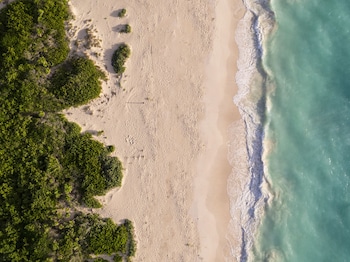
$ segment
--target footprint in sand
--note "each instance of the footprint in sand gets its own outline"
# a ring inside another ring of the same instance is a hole
[[[128,144],[133,145],[135,142],[135,140],[132,136],[128,135],[125,139],[125,140]]]

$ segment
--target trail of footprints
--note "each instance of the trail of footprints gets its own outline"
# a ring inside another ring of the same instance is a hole
[[[125,156],[126,163],[131,164],[136,160],[137,161],[139,161],[145,159],[144,150],[145,149],[139,149],[135,148],[135,153],[130,156]],[[134,146],[136,142],[136,139],[133,137],[129,135],[125,137],[125,142],[129,144],[130,146]]]

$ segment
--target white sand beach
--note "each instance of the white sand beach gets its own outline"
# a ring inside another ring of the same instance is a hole
[[[110,217],[116,222],[126,218],[134,221],[137,243],[137,251],[135,261],[236,261],[231,252],[236,256],[241,244],[241,234],[239,227],[232,226],[238,233],[234,234],[228,229],[231,218],[227,182],[234,163],[228,161],[228,150],[236,150],[230,141],[229,128],[237,130],[236,137],[245,137],[239,113],[232,100],[236,91],[235,76],[238,51],[235,42],[235,27],[246,10],[240,0],[193,1],[179,0],[170,1],[110,0],[98,1],[94,0],[70,1],[75,18],[72,22],[71,39],[82,47],[87,27],[101,44],[85,51],[108,75],[108,80],[103,85],[103,92],[100,97],[84,107],[67,110],[67,118],[81,125],[84,131],[105,131],[95,139],[116,147],[115,154],[123,163],[125,169],[122,188],[111,191],[101,199],[104,206],[101,210],[92,210],[106,217]],[[120,88],[111,65],[111,57],[118,44],[124,42],[131,47],[132,53],[126,64],[126,70],[122,77]],[[120,26],[129,23],[133,31],[128,34],[118,33]],[[242,184],[237,181],[237,189],[231,201],[236,202],[235,198],[241,197]],[[118,10],[127,9],[127,17],[117,18]]]

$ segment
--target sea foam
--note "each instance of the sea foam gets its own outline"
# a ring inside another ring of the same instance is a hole
[[[234,102],[238,107],[244,123],[245,145],[243,152],[235,152],[239,143],[239,138],[233,136],[228,157],[233,167],[233,171],[228,182],[228,193],[231,199],[231,228],[235,228],[237,233],[237,223],[239,224],[241,236],[241,246],[239,250],[232,245],[231,254],[238,261],[245,261],[249,260],[251,250],[253,245],[257,227],[261,219],[263,207],[270,196],[263,186],[265,178],[264,173],[263,156],[263,141],[264,137],[263,128],[264,118],[266,107],[266,93],[267,75],[262,64],[262,60],[264,53],[264,40],[267,35],[271,33],[274,27],[274,16],[269,7],[268,2],[263,0],[259,1],[250,0],[252,1],[244,1],[247,10],[244,16],[239,23],[236,30],[236,40],[239,50],[239,58],[237,63],[238,69],[236,76],[236,81],[238,88],[238,92],[234,98]],[[241,190],[241,197],[231,197],[236,195],[237,187],[237,178],[238,176],[242,185]],[[246,167],[236,162],[243,159],[247,162]],[[237,128],[233,125],[231,129],[231,134],[237,133]],[[241,157],[236,157],[238,153]]]

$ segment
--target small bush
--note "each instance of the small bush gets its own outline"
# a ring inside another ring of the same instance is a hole
[[[129,58],[131,51],[128,45],[124,44],[121,44],[114,53],[112,57],[112,65],[114,69],[118,76],[122,74],[125,70],[124,64],[125,64],[127,58]]]
[[[45,113],[46,112],[40,111],[39,110],[38,117],[41,118],[45,117]]]
[[[124,9],[120,9],[122,10],[118,13],[118,17],[121,18],[125,17],[126,15],[126,9],[122,8]]]
[[[110,145],[106,147],[107,152],[110,153],[114,152],[115,150],[115,146],[114,145]]]
[[[124,25],[122,30],[119,32],[124,33],[131,33],[131,26],[129,24],[125,24],[127,25]]]
[[[132,257],[135,256],[136,250],[136,243],[134,237],[134,228],[132,222],[130,220],[126,219],[124,222],[124,225],[127,231],[129,236],[129,240],[127,250],[127,255],[128,257]]]
[[[87,207],[96,208],[101,208],[102,206],[100,202],[91,196],[87,196],[83,198],[82,201]]]
[[[102,166],[102,171],[101,173],[106,184],[106,190],[110,188],[117,187],[121,186],[123,174],[122,173],[123,168],[121,163],[118,158],[113,157],[106,155],[102,155],[100,158],[101,168]],[[100,193],[104,193],[106,192],[102,192]]]

